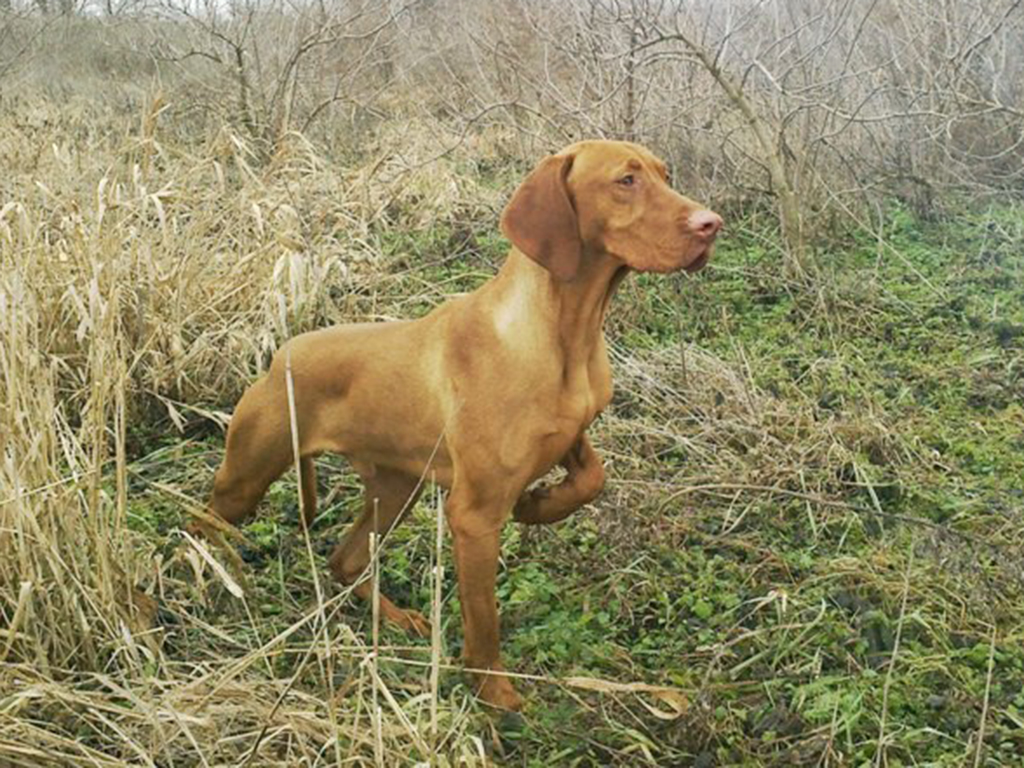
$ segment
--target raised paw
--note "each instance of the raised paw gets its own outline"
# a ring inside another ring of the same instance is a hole
[[[542,520],[540,509],[540,504],[551,496],[551,487],[545,485],[533,489],[521,495],[514,506],[513,513],[513,519],[518,522],[525,523],[536,523]]]

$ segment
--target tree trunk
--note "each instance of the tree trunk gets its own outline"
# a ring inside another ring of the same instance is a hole
[[[739,83],[718,65],[713,57],[702,47],[679,34],[676,39],[681,40],[694,54],[746,120],[761,150],[768,169],[773,192],[776,197],[783,239],[787,252],[786,270],[794,276],[805,276],[814,269],[804,243],[802,218],[799,196],[790,182],[781,145],[781,136],[776,140],[771,129],[761,117]]]

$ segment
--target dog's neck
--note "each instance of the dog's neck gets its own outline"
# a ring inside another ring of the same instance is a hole
[[[517,249],[512,247],[502,268],[492,281],[491,285],[500,305],[508,309],[507,313],[499,311],[500,316],[517,317],[519,322],[539,323],[549,332],[564,355],[563,363],[569,368],[589,362],[602,337],[604,320],[611,297],[629,269],[620,261],[602,252],[584,252],[576,275],[569,281],[562,281]]]

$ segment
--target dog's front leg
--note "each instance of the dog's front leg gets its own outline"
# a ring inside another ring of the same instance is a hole
[[[560,463],[567,471],[566,477],[559,483],[553,486],[537,488],[523,495],[516,504],[513,513],[514,521],[526,524],[551,524],[563,520],[583,505],[595,499],[603,489],[605,477],[602,461],[584,434],[572,447]]]
[[[479,699],[502,709],[517,710],[521,707],[521,699],[504,672],[500,657],[500,630],[495,587],[500,548],[500,531],[507,513],[497,501],[485,501],[483,497],[455,486],[446,504],[446,514],[452,535],[464,632],[464,663],[471,672]]]

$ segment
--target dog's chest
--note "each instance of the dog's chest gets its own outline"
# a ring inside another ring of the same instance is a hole
[[[606,387],[582,386],[564,388],[559,397],[553,399],[536,422],[531,439],[521,445],[524,451],[520,459],[511,464],[529,467],[527,481],[532,481],[544,475],[565,457],[608,402],[610,398],[610,379]]]
[[[556,420],[576,433],[587,428],[596,417],[610,402],[612,392],[610,371],[605,367],[598,364],[590,366],[567,378],[556,400]]]
[[[532,363],[522,365],[515,376],[510,375],[496,381],[488,405],[489,418],[484,423],[493,423],[494,415],[502,413],[502,428],[496,458],[511,473],[525,470],[527,482],[542,475],[561,460],[610,401],[612,394],[611,371],[606,350],[602,343],[573,365],[563,358],[557,362],[549,359],[547,365],[537,365],[535,354]]]
[[[557,395],[551,399],[546,416],[545,442],[554,451],[564,453],[579,437],[610,402],[612,394],[612,385],[610,369],[606,355],[603,360],[596,356],[587,365],[567,372],[557,388]],[[561,458],[561,453],[555,459]]]

